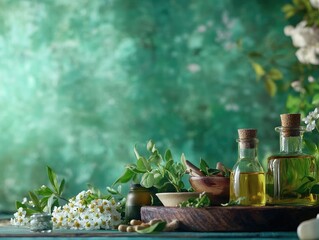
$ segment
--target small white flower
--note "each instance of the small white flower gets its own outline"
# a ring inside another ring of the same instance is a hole
[[[309,131],[310,132],[314,130],[316,126],[316,122],[319,118],[319,109],[317,108],[315,108],[314,111],[309,112],[309,113],[306,117],[302,119],[306,125],[306,131]]]
[[[315,78],[312,76],[308,76],[308,82],[312,83],[315,82]]]
[[[297,92],[305,92],[305,90],[302,86],[300,81],[294,81],[291,83],[291,87]]]
[[[310,0],[311,5],[315,8],[319,8],[319,0]]]
[[[111,229],[121,223],[121,217],[120,213],[116,210],[117,204],[113,199],[109,200],[103,199],[94,199],[88,205],[87,199],[93,193],[90,191],[82,191],[75,197],[70,200],[68,204],[67,204],[62,207],[55,207],[52,214],[52,220],[54,228],[77,229],[84,229],[88,230],[99,229]]]
[[[290,26],[285,26],[284,31],[285,35],[290,36],[292,39],[293,45],[298,48],[299,48],[296,53],[298,60],[302,63],[308,64],[319,65],[319,61],[318,57],[319,51],[319,29],[315,27],[311,27],[307,26],[307,22],[305,21],[301,21],[296,27]]]
[[[201,25],[197,27],[197,32],[203,33],[207,31],[207,27],[205,25]]]
[[[26,212],[21,206],[15,214],[14,212],[14,219],[13,217],[10,221],[12,225],[19,226],[28,226],[30,222],[30,218],[26,216]]]
[[[193,63],[191,65],[190,63],[187,67],[188,71],[192,73],[195,73],[200,71],[201,69],[200,65]]]

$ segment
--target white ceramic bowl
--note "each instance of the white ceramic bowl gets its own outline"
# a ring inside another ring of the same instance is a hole
[[[158,193],[156,194],[159,199],[163,204],[166,207],[177,207],[181,202],[186,201],[191,198],[196,198],[198,197],[200,193],[196,192],[169,192],[165,193]]]

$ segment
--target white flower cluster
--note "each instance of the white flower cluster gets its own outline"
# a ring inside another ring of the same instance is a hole
[[[319,29],[314,27],[308,27],[306,21],[301,21],[296,27],[290,26],[286,26],[284,30],[285,34],[286,35],[291,37],[292,39],[293,45],[298,48],[299,48],[296,53],[298,60],[302,63],[308,64],[319,65],[319,60],[318,56],[319,52]]]
[[[315,8],[319,8],[319,0],[310,0],[311,5]]]
[[[11,218],[11,221],[10,221],[12,225],[19,226],[29,226],[30,221],[30,217],[28,217],[26,216],[26,212],[21,206],[15,214],[14,212],[14,218]]]
[[[307,131],[313,131],[316,126],[316,122],[319,118],[319,112],[318,107],[317,109],[316,107],[314,111],[309,112],[308,116],[302,119],[305,123],[307,125],[306,128]]]
[[[290,36],[295,47],[299,48],[296,53],[298,59],[300,63],[308,64],[319,65],[319,57],[318,59],[319,51],[319,29],[316,27],[307,26],[307,21],[302,21],[295,27],[289,25],[285,27],[284,30],[285,35]],[[311,4],[313,8],[319,8],[319,0],[310,0],[310,4]]]
[[[121,222],[121,216],[117,209],[117,204],[114,199],[110,200],[102,199],[94,199],[88,203],[87,201],[92,193],[90,190],[80,192],[77,196],[69,200],[69,203],[61,207],[55,207],[52,214],[53,227],[56,228],[77,229],[81,230],[106,229],[111,229],[120,224]]]

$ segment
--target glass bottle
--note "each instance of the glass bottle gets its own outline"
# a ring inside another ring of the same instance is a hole
[[[257,131],[256,129],[239,129],[238,132],[239,136],[238,143],[238,152],[239,154],[238,159],[232,170],[230,178],[230,201],[236,201],[239,205],[252,206],[263,206],[266,204],[265,183],[265,174],[263,168],[258,160],[257,155],[257,145],[258,141],[256,137]]]
[[[305,129],[300,126],[300,114],[280,114],[282,126],[274,129],[280,133],[280,151],[279,153],[268,158],[268,168],[266,176],[267,180],[267,203],[273,205],[304,205],[309,206],[317,204],[316,195],[310,193],[311,185],[317,181],[317,168],[315,158],[316,157],[302,153],[302,140]]]
[[[133,219],[135,219],[140,220],[141,218],[140,210],[142,206],[152,205],[152,194],[150,190],[144,187],[143,187],[139,184],[131,184],[130,190],[127,196],[127,198],[125,208],[125,221],[128,222]]]

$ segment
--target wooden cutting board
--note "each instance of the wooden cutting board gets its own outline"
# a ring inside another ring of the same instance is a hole
[[[319,213],[319,206],[311,206],[307,207],[303,206],[275,206],[253,207],[235,206],[225,207],[215,206],[217,207],[197,208],[162,207],[154,206],[146,206],[141,208],[141,216],[143,221],[149,221],[153,219],[161,219],[167,221],[171,221],[175,219],[179,220],[181,224],[179,229],[185,231],[208,232],[215,232],[220,231],[224,232],[235,231],[251,231],[255,232],[264,231],[295,231],[301,222],[316,217],[317,213]]]

